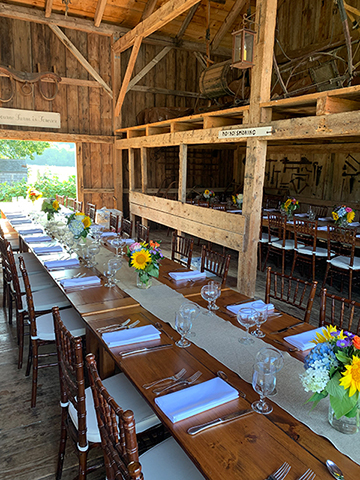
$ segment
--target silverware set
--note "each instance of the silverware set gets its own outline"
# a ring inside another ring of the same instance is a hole
[[[141,320],[136,320],[136,321],[129,325],[130,321],[132,320],[128,319],[126,321],[120,324],[113,324],[98,328],[97,331],[99,333],[103,333],[121,330],[126,329],[133,328],[139,324]]]
[[[159,395],[164,393],[175,388],[191,385],[191,384],[195,383],[202,374],[202,372],[198,371],[189,377],[185,379],[181,379],[174,382],[172,384],[165,387],[159,387],[154,389],[153,392],[154,394]]]
[[[286,477],[289,472],[291,468],[291,466],[286,462],[284,462],[279,468],[278,470],[277,470],[265,479],[266,480],[282,480]],[[316,474],[310,469],[308,469],[303,475],[297,478],[297,480],[314,480],[316,476]]]
[[[177,373],[169,377],[166,377],[153,382],[144,384],[143,387],[144,389],[148,389],[153,387],[161,383],[166,383],[179,380],[186,374],[186,369],[183,368]]]

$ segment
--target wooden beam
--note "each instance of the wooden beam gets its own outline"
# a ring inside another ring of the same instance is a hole
[[[147,37],[186,11],[201,0],[170,0],[164,4],[155,12],[114,43],[113,48],[116,53],[120,53],[132,46],[137,38],[140,37],[144,38]]]
[[[231,28],[243,8],[247,4],[247,0],[236,0],[232,8],[216,34],[215,35],[211,43],[211,47],[212,51],[218,48],[222,40],[227,33]]]
[[[54,132],[18,130],[6,129],[0,129],[0,138],[11,140],[27,140],[38,141],[61,142],[75,143],[79,142],[90,143],[99,143],[114,144],[115,137],[111,136],[76,134],[62,133]]]
[[[119,116],[123,103],[128,87],[130,80],[136,61],[141,44],[142,40],[142,37],[137,37],[135,40],[127,67],[121,87],[119,95],[116,103],[115,110],[115,116]]]
[[[147,194],[148,182],[148,149],[146,148],[141,148],[140,152],[141,162],[141,190],[143,194]],[[148,219],[144,217],[141,218],[141,223],[146,226],[148,226]]]
[[[194,52],[194,54],[198,61],[202,67],[202,68],[206,68],[207,67],[207,63],[203,56],[200,52]]]
[[[76,145],[76,191],[76,196],[77,200],[84,202],[84,195],[83,191],[84,185],[84,171],[83,152],[82,143],[78,142]]]
[[[157,0],[148,0],[146,4],[142,14],[141,21],[145,20],[147,18],[154,12],[157,2]]]
[[[190,9],[178,32],[176,36],[176,40],[181,40],[194,16],[200,4],[201,3],[198,3],[190,8]]]
[[[360,105],[359,101],[342,98],[338,98],[329,96],[320,97],[317,101],[316,108],[316,115],[323,115],[351,111],[360,110]]]
[[[172,50],[172,47],[164,47],[143,69],[130,81],[128,85],[127,92],[133,88],[154,66],[163,58],[165,57],[170,50]]]
[[[187,175],[187,158],[188,146],[184,144],[180,144],[179,153],[179,175],[178,196],[178,200],[185,204],[186,201],[186,197]]]
[[[46,0],[45,13],[45,17],[48,18],[51,16],[52,8],[53,4],[53,0]]]
[[[111,98],[113,98],[112,90],[111,89],[96,71],[85,58],[75,46],[62,31],[59,27],[55,25],[49,24],[49,27],[55,34],[65,46],[75,57],[79,62],[95,79],[104,89],[108,93]]]
[[[100,26],[104,12],[107,2],[107,0],[98,0],[94,18],[94,24],[97,28]]]
[[[195,92],[187,92],[175,90],[170,90],[161,88],[144,86],[134,85],[131,90],[135,91],[139,91],[141,92],[157,94],[166,95],[171,95],[184,97],[195,98],[199,98],[204,99],[208,97],[205,97],[205,96]]]
[[[134,149],[130,148],[128,153],[129,157],[128,161],[129,165],[129,190],[130,192],[134,190],[135,190],[135,154]]]

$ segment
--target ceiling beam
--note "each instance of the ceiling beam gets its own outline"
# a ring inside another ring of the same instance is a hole
[[[111,98],[113,98],[113,94],[111,89],[102,78],[90,64],[75,46],[62,31],[58,26],[49,24],[49,27],[55,34],[65,46],[75,57],[79,62],[93,77],[104,89],[108,93]]]
[[[127,91],[131,90],[154,66],[164,57],[165,57],[170,50],[172,50],[172,47],[164,47],[159,53],[159,54],[154,57],[128,84]]]
[[[53,0],[46,0],[45,15],[46,18],[49,18],[51,15],[53,3]]]
[[[104,12],[107,2],[107,0],[98,0],[94,18],[94,23],[95,27],[99,27],[101,23]]]
[[[183,13],[201,0],[170,0],[163,5],[155,12],[114,43],[113,48],[115,53],[121,53],[133,45],[137,37],[146,37],[153,33]]]
[[[199,3],[190,8],[190,9],[177,34],[175,38],[178,40],[180,40],[183,36],[185,32],[193,18],[200,4],[201,3]]]
[[[143,11],[142,18],[141,16],[141,21],[145,20],[147,18],[154,12],[157,2],[157,0],[148,0]]]
[[[212,51],[216,50],[219,46],[222,40],[231,28],[243,8],[247,4],[247,0],[236,0],[232,8],[216,34],[215,35],[211,43],[211,49]]]

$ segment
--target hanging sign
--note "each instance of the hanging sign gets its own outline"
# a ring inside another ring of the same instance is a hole
[[[234,129],[229,129],[223,130],[219,132],[218,138],[234,138],[249,137],[264,136],[268,136],[272,135],[272,126],[265,126],[263,127],[248,128]]]
[[[61,126],[60,113],[48,112],[35,111],[29,110],[23,110],[8,108],[0,108],[0,125],[6,125],[23,126],[30,127],[53,128],[60,128]]]

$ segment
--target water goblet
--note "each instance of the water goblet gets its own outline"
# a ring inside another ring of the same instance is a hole
[[[117,236],[116,237],[110,240],[109,243],[114,247],[116,252],[116,256],[119,256],[119,250],[122,245],[122,243],[121,239]]]
[[[201,294],[202,298],[208,302],[208,307],[207,305],[208,311],[204,314],[213,315],[214,315],[211,309],[212,303],[217,297],[217,289],[215,285],[210,283],[207,283],[209,284],[203,286],[201,289]]]
[[[266,304],[261,310],[262,311],[258,311],[258,315],[256,321],[256,329],[250,334],[258,338],[262,338],[265,337],[265,333],[261,331],[261,325],[266,322],[268,317],[269,308]]]
[[[216,301],[218,297],[219,298],[221,294],[221,283],[216,281],[211,281],[210,283],[216,290],[216,297],[212,300],[211,305],[211,309],[212,311],[220,309],[218,308],[220,307],[216,305]]]
[[[114,279],[117,272],[121,268],[122,264],[122,262],[120,258],[114,257],[109,260],[107,264],[107,268],[105,272],[104,273],[105,276],[108,280],[106,284],[104,285],[107,287],[112,287],[116,285]]]
[[[180,306],[179,311],[180,314],[185,317],[190,317],[192,323],[199,316],[200,312],[200,307],[196,304],[192,302],[188,301],[189,302],[185,302]],[[190,331],[188,335],[193,337],[197,335],[195,332]]]
[[[94,262],[94,258],[100,251],[100,246],[96,243],[92,243],[87,247],[88,259],[86,266],[90,268],[95,266],[98,263]]]
[[[261,349],[257,354],[255,358],[255,363],[269,364],[274,366],[276,373],[280,371],[283,367],[284,363],[284,358],[282,353],[273,347],[266,346]],[[276,383],[272,394],[267,394],[273,396],[277,394]]]
[[[179,311],[176,315],[175,320],[175,325],[176,329],[181,336],[180,340],[178,340],[175,344],[180,347],[183,348],[189,347],[192,344],[186,339],[186,335],[188,335],[190,331],[192,326],[192,322],[191,317],[190,315],[184,316]]]
[[[265,402],[265,398],[273,392],[275,388],[276,382],[276,373],[275,366],[270,363],[263,363],[259,362],[254,364],[252,383],[253,388],[260,396],[260,400],[252,403],[251,408],[256,412],[262,414],[267,414],[271,413],[273,409],[272,406]]]
[[[254,341],[251,337],[249,333],[249,328],[250,328],[256,325],[257,318],[259,313],[254,309],[247,307],[239,309],[237,316],[237,320],[246,330],[246,336],[239,339],[240,343],[248,345],[254,343]]]

